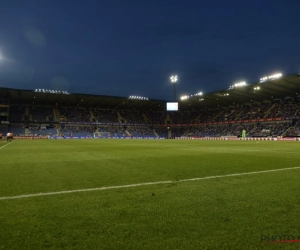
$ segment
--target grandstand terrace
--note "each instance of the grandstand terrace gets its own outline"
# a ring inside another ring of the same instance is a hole
[[[112,109],[108,109],[108,110],[96,108],[92,111],[93,115],[93,119],[95,122],[102,123],[109,123],[107,124],[114,123],[118,123],[118,115],[116,110]]]
[[[292,74],[280,78],[263,82],[258,82],[242,87],[218,91],[200,96],[193,96],[185,100],[179,100],[179,111],[166,112],[166,100],[143,100],[121,97],[79,94],[70,94],[66,95],[59,92],[51,93],[38,92],[27,90],[0,88],[0,110],[1,132],[4,133],[10,131],[18,135],[61,135],[92,136],[95,132],[113,135],[131,137],[147,136],[171,138],[185,136],[193,137],[216,136],[240,136],[242,130],[246,129],[248,137],[287,136],[299,136],[300,100],[300,74]],[[260,86],[259,91],[256,86]]]

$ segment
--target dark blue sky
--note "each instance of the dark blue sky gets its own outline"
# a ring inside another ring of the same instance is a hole
[[[189,0],[182,1],[172,0],[149,1],[121,0],[100,1],[82,0],[10,0],[1,2],[0,17],[0,87],[28,89],[42,88],[64,90],[71,92],[122,96],[139,95],[157,99],[173,99],[173,89],[168,78],[175,73],[180,78],[177,87],[178,96],[185,94],[193,94],[201,91],[205,93],[227,88],[234,83],[243,80],[250,83],[258,81],[260,77],[278,72],[286,74],[300,71],[300,0],[209,1]]]

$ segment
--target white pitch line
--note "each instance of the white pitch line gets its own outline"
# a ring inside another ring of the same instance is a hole
[[[121,189],[133,187],[146,186],[154,185],[167,184],[172,184],[182,182],[200,181],[201,180],[212,179],[230,177],[258,174],[265,173],[276,172],[280,171],[291,170],[300,169],[300,166],[297,167],[278,169],[259,171],[253,172],[239,173],[223,175],[211,176],[195,178],[185,179],[174,181],[168,180],[170,181],[165,181],[149,182],[133,184],[114,186],[110,186],[95,188],[82,189],[51,192],[41,193],[31,194],[27,194],[15,196],[0,197],[0,200],[18,199],[25,198],[43,196],[57,195],[83,192],[98,191],[114,189]]]
[[[13,140],[12,142],[8,143],[1,147],[0,146],[0,150],[10,144],[14,142]]]

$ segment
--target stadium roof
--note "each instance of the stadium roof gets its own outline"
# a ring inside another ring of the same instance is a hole
[[[49,106],[72,107],[77,106],[79,107],[94,108],[98,107],[104,109],[125,109],[132,110],[136,109],[157,110],[164,110],[166,101],[162,100],[145,100],[131,99],[123,97],[94,95],[74,93],[70,94],[43,92],[37,92],[30,90],[13,89],[5,88],[0,88],[0,97],[8,97],[11,104],[14,105],[20,105]]]
[[[276,79],[263,82],[257,82],[249,85],[231,89],[218,91],[198,96],[191,97],[187,100],[179,101],[179,110],[185,110],[206,108],[225,107],[230,105],[260,102],[265,101],[271,101],[275,99],[283,99],[288,97],[295,98],[300,97],[300,73],[295,73]],[[9,98],[11,104],[18,105],[51,106],[74,106],[90,108],[116,109],[139,110],[148,110],[161,111],[165,110],[165,105],[168,100],[143,100],[129,99],[125,97],[95,95],[75,93],[71,94],[53,93],[42,93],[31,90],[27,90],[4,88],[0,88],[0,97]],[[259,90],[253,89],[259,87]]]
[[[288,97],[295,98],[300,97],[300,73],[295,73],[272,80],[261,82],[257,82],[244,86],[231,89],[223,90],[210,93],[206,94],[202,96],[197,96],[181,101],[181,107],[184,102],[187,105],[194,107],[215,107],[219,105],[220,107],[238,104],[252,103],[266,101],[272,102],[272,100],[277,99],[283,99]]]

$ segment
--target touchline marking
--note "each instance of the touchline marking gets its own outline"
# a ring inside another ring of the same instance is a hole
[[[41,193],[31,194],[27,194],[15,196],[0,197],[0,200],[18,199],[25,198],[43,196],[57,195],[83,192],[98,191],[114,189],[120,189],[133,187],[146,186],[154,185],[167,184],[171,184],[183,182],[199,181],[201,180],[212,179],[230,177],[248,175],[249,175],[274,172],[280,171],[291,170],[300,169],[300,166],[297,167],[278,169],[259,171],[253,172],[239,173],[223,175],[211,176],[195,178],[186,179],[175,181],[165,181],[149,182],[133,184],[114,186],[110,186],[95,188],[82,189],[51,192]]]
[[[0,150],[10,144],[14,142],[13,140],[12,142],[8,143],[1,147],[0,146]]]

